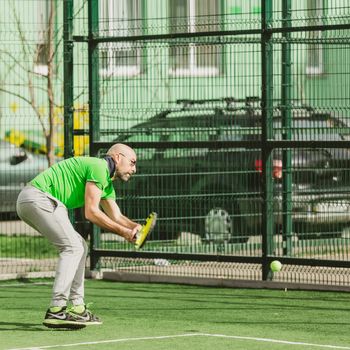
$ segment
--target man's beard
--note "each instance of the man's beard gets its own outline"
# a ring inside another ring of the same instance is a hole
[[[131,174],[127,173],[122,173],[117,170],[115,172],[114,179],[119,179],[125,182],[126,182],[131,178]]]

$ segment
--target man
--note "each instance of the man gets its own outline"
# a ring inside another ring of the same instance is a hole
[[[80,328],[90,325],[102,324],[101,320],[86,307],[84,301],[84,282],[85,262],[88,251],[87,244],[79,233],[75,231],[68,217],[68,209],[79,208],[85,204],[85,215],[88,220],[106,230],[118,234],[131,243],[135,242],[137,233],[141,230],[142,226],[122,215],[115,201],[116,197],[112,181],[118,178],[127,182],[136,171],[136,155],[133,149],[124,144],[115,144],[108,150],[107,155],[104,159],[89,157],[73,157],[57,163],[34,178],[20,193],[17,202],[17,211],[20,218],[50,240],[59,249],[59,258],[53,290],[51,304],[46,313],[43,325],[52,328]],[[73,304],[68,308],[67,303]]]

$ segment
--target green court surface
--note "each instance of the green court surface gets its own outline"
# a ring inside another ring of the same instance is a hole
[[[75,331],[46,329],[41,323],[50,298],[52,280],[34,280],[23,282],[0,282],[0,349],[47,349],[122,350],[126,349],[141,350],[177,350],[213,350],[229,349],[240,350],[276,350],[337,349],[350,350],[350,293],[244,289],[236,289],[160,284],[120,283],[95,280],[86,280],[86,302],[94,302],[92,310],[105,321],[102,326],[93,326]]]

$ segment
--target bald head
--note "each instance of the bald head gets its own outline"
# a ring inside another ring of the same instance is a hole
[[[112,158],[116,166],[116,170],[112,180],[118,178],[124,181],[128,181],[133,174],[136,173],[136,154],[134,150],[130,147],[124,144],[119,143],[115,144],[108,150],[107,155]]]
[[[136,154],[132,148],[126,145],[121,143],[116,143],[118,144],[114,144],[107,152],[107,155],[112,156],[112,157],[120,153],[124,154],[126,156],[136,158]]]

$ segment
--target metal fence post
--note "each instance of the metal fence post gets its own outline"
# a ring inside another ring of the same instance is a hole
[[[74,156],[74,146],[73,123],[74,108],[73,103],[73,74],[74,70],[73,59],[73,49],[74,45],[73,40],[73,8],[74,0],[65,0],[63,9],[64,25],[63,24],[64,31],[63,35],[64,45],[63,43],[64,49],[64,96],[64,158],[69,158]],[[71,222],[74,222],[74,211],[69,209],[69,215]]]
[[[273,125],[272,127],[273,107],[273,49],[271,39],[273,34],[269,30],[272,26],[272,0],[261,0],[262,16],[261,46],[262,64],[261,70],[262,78],[262,150],[262,155],[263,171],[262,196],[263,200],[262,211],[262,276],[263,280],[269,279],[269,271],[268,256],[272,254],[273,250],[273,184],[271,167],[272,159],[271,155],[272,151],[269,146],[268,141],[272,139]]]
[[[287,30],[291,27],[291,0],[283,0],[282,7],[282,28],[288,29],[282,34],[284,40],[282,43],[282,60],[281,103],[282,125],[285,130],[282,136],[283,140],[291,140],[291,128],[292,124],[291,101],[291,43],[290,45],[291,32]],[[283,171],[282,180],[282,226],[283,248],[283,256],[289,256],[292,252],[292,220],[291,216],[292,210],[292,176],[291,169],[292,165],[291,154],[291,149],[283,149],[282,166]]]
[[[94,40],[97,35],[98,37],[99,29],[99,9],[97,0],[88,0],[88,51],[89,93],[89,135],[90,155],[95,156],[92,145],[95,141],[99,140],[99,124],[100,126],[99,117],[100,104],[99,83],[99,59],[98,55],[97,44]],[[98,259],[93,248],[98,247],[100,238],[100,229],[91,223],[90,236],[90,266],[91,270],[98,268]]]
[[[63,14],[64,12],[64,31],[63,35],[64,45],[64,111],[64,157],[67,158],[74,156],[73,141],[73,72],[73,0],[65,0],[64,3]]]

